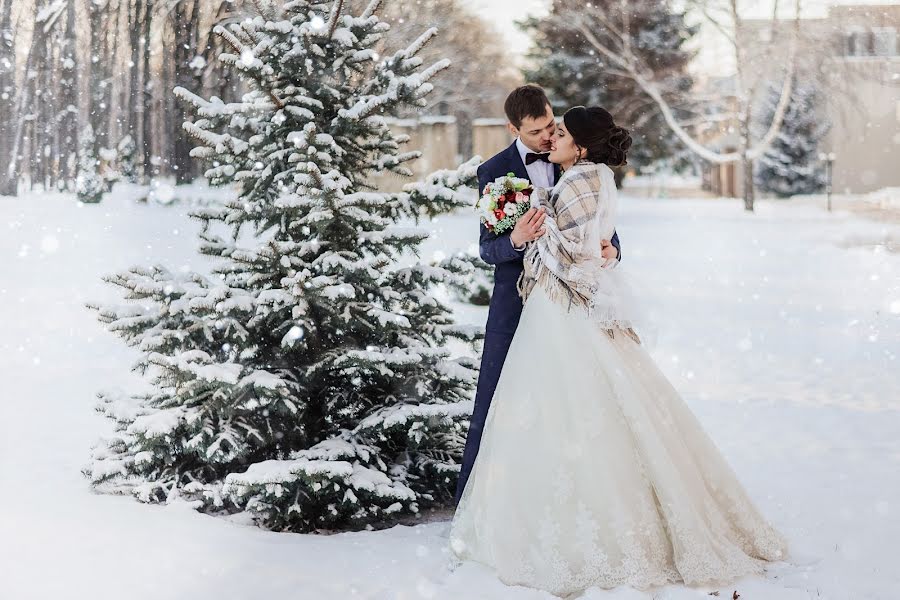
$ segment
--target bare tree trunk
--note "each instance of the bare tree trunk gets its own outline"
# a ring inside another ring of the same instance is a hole
[[[129,78],[124,76],[123,72],[130,60],[130,49],[128,42],[130,7],[131,0],[112,0],[115,6],[113,14],[110,19],[112,26],[112,34],[110,60],[112,76],[110,80],[110,93],[111,103],[109,111],[108,134],[110,140],[119,141],[128,132],[127,128],[128,120],[127,116],[129,91],[128,87]]]
[[[129,19],[129,49],[130,53],[129,70],[129,79],[126,116],[128,125],[127,132],[131,134],[136,144],[136,162],[139,175],[145,175],[144,168],[149,159],[144,126],[145,114],[144,97],[146,82],[145,62],[144,58],[149,52],[149,36],[145,34],[151,17],[149,0],[133,0],[128,5]]]
[[[167,113],[170,94],[166,94],[164,90],[169,89],[170,51],[171,41],[168,36],[169,23],[164,14],[154,22],[154,38],[161,41],[161,56],[158,61],[154,63],[154,81],[150,90],[149,104],[150,108],[149,121],[152,134],[149,138],[151,143],[150,147],[151,155],[155,158],[148,172],[155,177],[159,175],[163,166],[163,157],[168,156],[168,149],[167,134],[168,130]]]
[[[79,101],[78,84],[80,55],[77,42],[76,25],[76,8],[74,0],[69,0],[66,10],[66,20],[60,52],[61,74],[58,102],[58,126],[55,131],[57,150],[57,183],[64,183],[68,186],[73,186],[77,168],[78,140],[78,111]]]
[[[174,46],[174,67],[175,85],[190,89],[197,89],[202,83],[198,70],[196,75],[190,64],[199,53],[199,32],[200,8],[198,0],[183,0],[176,5],[173,12]],[[172,166],[178,183],[184,183],[192,180],[195,167],[189,153],[193,146],[181,126],[187,118],[185,102],[174,102],[173,127],[171,131],[173,142]]]
[[[27,53],[24,66],[25,79],[18,95],[15,107],[12,112],[12,122],[16,123],[11,145],[10,160],[5,169],[4,188],[10,188],[14,190],[23,174],[22,163],[23,156],[31,156],[33,147],[34,127],[32,122],[25,119],[28,113],[26,108],[30,103],[33,86],[31,80],[37,44],[33,36],[32,42]],[[32,6],[32,18],[37,7]]]
[[[744,104],[739,120],[740,147],[739,152],[741,157],[742,173],[741,189],[745,210],[749,212],[754,212],[755,184],[753,176],[754,161],[749,151],[752,143],[751,134],[751,128],[752,108],[748,99]],[[747,92],[742,88],[741,94],[746,96]]]
[[[153,158],[152,141],[153,137],[152,120],[152,87],[154,83],[151,70],[151,30],[156,8],[155,0],[147,0],[146,13],[142,23],[142,59],[141,66],[143,83],[138,95],[142,107],[141,130],[141,144],[142,152],[139,156],[143,156],[141,167],[144,177],[148,177],[152,170],[151,165]]]
[[[159,156],[162,157],[156,170],[161,174],[173,174],[172,162],[174,158],[174,151],[172,134],[174,130],[175,99],[173,94],[167,93],[175,86],[175,51],[173,47],[175,43],[174,24],[171,19],[166,19],[162,30],[163,40],[164,58],[159,79],[161,86],[158,94],[160,115],[159,124],[158,138]]]
[[[90,5],[90,52],[91,60],[86,61],[86,71],[89,65],[90,96],[89,121],[92,126],[98,145],[102,147],[114,146],[118,141],[110,139],[107,125],[111,108],[111,80],[114,56],[112,44],[112,36],[115,32],[114,4],[111,0],[102,3],[96,2]]]
[[[38,103],[40,116],[38,123],[41,129],[41,142],[40,146],[43,187],[46,190],[56,190],[56,184],[58,180],[58,162],[55,153],[58,146],[58,133],[60,109],[59,101],[60,83],[55,70],[59,67],[58,50],[53,29],[49,29],[45,34],[42,45],[44,49],[43,60],[39,62],[41,86],[39,92],[42,100]]]
[[[742,160],[743,176],[742,189],[745,211],[754,212],[755,189],[753,173],[754,165],[754,161],[745,155]]]
[[[16,64],[14,36],[12,24],[12,8],[13,0],[0,0],[0,166],[11,166],[15,164],[14,155],[15,140],[14,113],[13,109],[16,96]],[[17,191],[17,178],[15,172],[10,176],[7,169],[3,169],[0,173],[0,195],[15,195]]]
[[[46,190],[50,190],[50,170],[48,165],[50,150],[49,142],[54,113],[52,109],[54,81],[49,76],[48,64],[51,60],[50,31],[44,22],[37,22],[35,28],[32,43],[33,70],[27,75],[29,84],[33,89],[34,102],[30,102],[24,107],[28,112],[20,117],[33,120],[33,134],[31,138],[32,155],[28,168],[30,172],[32,185],[38,183]]]
[[[742,169],[742,178],[741,187],[745,210],[753,213],[755,191],[753,173],[753,160],[749,150],[752,145],[751,135],[752,105],[755,90],[750,89],[745,72],[746,58],[746,43],[740,14],[738,10],[737,0],[730,0],[730,7],[735,28],[733,35],[735,59],[736,59],[735,94],[739,104],[738,114],[740,142],[740,153]],[[778,17],[774,14],[773,19]]]

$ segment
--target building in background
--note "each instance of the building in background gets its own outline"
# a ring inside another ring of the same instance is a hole
[[[827,100],[826,109],[833,126],[828,138],[826,151],[835,152],[834,173],[834,188],[836,192],[857,193],[871,192],[882,188],[900,186],[900,51],[898,37],[900,26],[900,6],[870,6],[864,7],[843,6],[830,9],[829,17],[840,40],[841,53],[831,59],[827,65],[835,67],[828,72],[834,86],[845,80],[853,87],[853,94],[832,94]]]

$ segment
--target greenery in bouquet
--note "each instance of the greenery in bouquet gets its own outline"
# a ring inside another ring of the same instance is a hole
[[[533,189],[529,180],[515,177],[514,173],[509,173],[505,176],[498,178],[486,185],[483,194],[476,204],[476,210],[480,215],[482,223],[493,233],[500,234],[512,229],[519,218],[530,209],[531,203],[530,197]]]

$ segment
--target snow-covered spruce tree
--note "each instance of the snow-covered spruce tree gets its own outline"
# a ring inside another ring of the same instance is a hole
[[[760,190],[782,197],[820,192],[825,186],[825,174],[818,156],[818,145],[830,128],[830,123],[823,121],[822,112],[819,105],[819,94],[815,86],[795,83],[780,131],[770,147],[756,163],[755,181]],[[776,108],[781,91],[779,86],[770,86],[762,110],[765,114],[761,122],[770,122]]]
[[[454,169],[446,169],[437,171],[427,176],[424,181],[407,184],[403,189],[406,193],[407,213],[417,210],[430,216],[456,209],[472,209],[478,197],[477,167],[483,162],[480,156],[476,156]],[[480,257],[462,253],[449,258],[449,263],[442,265],[449,268],[455,273],[465,273],[466,277],[457,277],[447,283],[456,300],[477,305],[489,305],[493,283],[493,267],[483,262]]]
[[[136,367],[150,378],[152,392],[124,398],[104,393],[98,409],[116,422],[116,434],[96,447],[93,462],[84,472],[100,490],[132,494],[149,503],[181,498],[206,511],[246,511],[267,529],[303,531],[354,528],[380,524],[452,499],[477,367],[469,358],[452,359],[445,345],[451,337],[474,343],[481,331],[454,325],[450,310],[430,293],[436,284],[458,284],[471,275],[471,263],[454,257],[433,265],[409,260],[427,233],[421,228],[397,226],[398,219],[439,212],[439,204],[455,205],[429,187],[397,194],[380,193],[366,186],[371,174],[385,169],[406,174],[404,163],[419,154],[400,150],[405,139],[389,131],[384,118],[402,108],[422,104],[430,78],[450,63],[444,60],[424,68],[415,54],[437,33],[430,29],[408,47],[382,59],[372,50],[389,29],[376,15],[377,0],[357,16],[340,15],[340,6],[296,0],[273,12],[216,30],[232,50],[219,57],[248,81],[251,89],[239,102],[205,100],[181,88],[175,92],[194,106],[198,118],[184,127],[200,144],[191,154],[212,164],[205,174],[213,185],[239,185],[238,199],[193,213],[202,223],[201,252],[214,260],[213,275],[174,274],[161,267],[135,268],[107,279],[125,291],[127,307],[96,307],[103,322],[142,354]]]
[[[95,138],[92,126],[88,124],[82,130],[79,141],[78,166],[75,183],[76,193],[78,200],[85,203],[100,203],[107,186],[103,178],[98,172],[99,161],[95,149]]]

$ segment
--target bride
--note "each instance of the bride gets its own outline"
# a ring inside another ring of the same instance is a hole
[[[504,583],[534,587],[563,597],[593,586],[608,588],[624,585],[644,589],[669,583],[716,584],[761,571],[766,562],[786,559],[786,543],[758,512],[735,475],[692,413],[644,349],[634,328],[638,320],[621,269],[604,267],[599,252],[601,239],[609,239],[615,227],[616,190],[611,166],[623,165],[632,138],[600,107],[575,107],[566,112],[554,138],[549,160],[563,166],[564,174],[549,194],[536,191],[546,212],[546,234],[528,245],[518,291],[526,303],[488,413],[479,453],[451,526],[450,545],[456,559],[477,561],[493,568]]]

